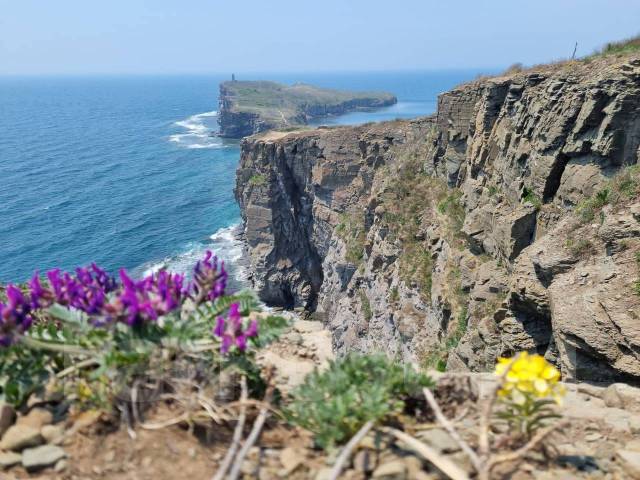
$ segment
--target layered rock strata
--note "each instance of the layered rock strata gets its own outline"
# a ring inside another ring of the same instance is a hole
[[[440,95],[435,116],[417,120],[255,136],[243,140],[236,192],[241,207],[255,285],[264,301],[278,306],[306,308],[330,328],[336,352],[381,350],[411,360],[459,370],[489,369],[496,357],[521,350],[538,351],[561,367],[565,379],[640,383],[640,299],[638,293],[640,238],[640,201],[637,169],[640,141],[640,60],[635,58],[602,59],[544,67],[508,76],[478,80]]]

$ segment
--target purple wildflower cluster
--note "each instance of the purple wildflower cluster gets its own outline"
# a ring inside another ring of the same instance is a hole
[[[0,345],[7,346],[12,343],[14,335],[23,333],[32,325],[32,318],[30,314],[32,309],[30,302],[17,287],[10,285],[6,288],[7,303],[0,302]]]
[[[236,346],[240,351],[244,351],[247,346],[247,339],[258,335],[258,325],[255,319],[251,321],[246,329],[243,329],[242,318],[239,309],[239,305],[234,303],[230,308],[228,318],[218,317],[216,326],[214,330],[214,334],[221,339],[221,352],[224,354],[228,353],[232,346]]]
[[[33,322],[33,314],[36,310],[50,307],[54,303],[79,310],[91,316],[95,324],[101,325],[117,321],[133,326],[155,321],[161,316],[178,309],[184,300],[190,298],[197,304],[224,296],[228,276],[222,263],[207,250],[204,260],[197,263],[193,275],[193,282],[186,284],[184,275],[161,271],[137,281],[130,278],[124,269],[120,270],[120,283],[95,264],[87,268],[77,268],[74,274],[54,269],[46,273],[47,282],[44,286],[37,272],[28,283],[26,295],[20,288],[10,284],[6,288],[7,303],[0,302],[0,345],[10,345],[17,336],[25,332]]]
[[[213,256],[211,251],[207,251],[203,260],[196,263],[193,274],[193,288],[198,304],[199,301],[214,300],[224,295],[227,282],[227,273],[224,268],[222,261],[218,270],[218,261],[217,257]]]

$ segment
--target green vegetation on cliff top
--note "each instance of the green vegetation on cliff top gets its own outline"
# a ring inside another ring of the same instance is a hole
[[[230,103],[227,108],[235,112],[258,113],[262,118],[285,124],[305,123],[304,115],[312,116],[337,113],[339,109],[351,110],[355,108],[380,107],[396,103],[396,97],[389,93],[381,92],[354,92],[320,88],[306,84],[298,83],[291,86],[269,81],[229,81],[221,84],[221,90]]]

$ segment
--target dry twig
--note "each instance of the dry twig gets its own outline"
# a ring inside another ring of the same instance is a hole
[[[345,463],[351,455],[352,452],[371,429],[374,425],[373,421],[368,421],[350,440],[343,449],[336,460],[329,476],[329,480],[337,480],[342,471]]]
[[[399,440],[406,443],[410,447],[422,456],[452,480],[469,480],[467,473],[447,458],[441,455],[435,450],[418,440],[402,431],[393,428],[385,427],[382,430],[394,436]]]
[[[245,403],[248,396],[246,377],[242,375],[241,384],[241,404],[239,417],[234,432],[231,444],[218,470],[212,479],[213,480],[222,480],[224,477],[239,446],[246,419],[246,405]]]
[[[438,421],[445,429],[459,446],[462,450],[469,458],[476,469],[479,471],[481,467],[481,462],[479,457],[472,449],[467,442],[462,439],[450,421],[444,415],[431,391],[426,388],[423,391],[425,397],[432,409]]]
[[[267,417],[268,417],[270,408],[266,406],[261,408],[250,433],[234,461],[229,476],[228,475],[229,480],[236,480],[239,476],[242,464],[251,447],[255,444],[261,432]],[[263,401],[267,404],[271,403],[275,388],[272,381],[273,377],[273,371],[269,371],[266,376],[268,385]]]

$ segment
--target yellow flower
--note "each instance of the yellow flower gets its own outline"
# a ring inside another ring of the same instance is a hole
[[[516,404],[522,404],[528,396],[539,398],[552,398],[559,404],[565,392],[563,387],[558,384],[560,377],[560,372],[540,355],[536,354],[531,355],[527,352],[522,352],[513,358],[499,358],[496,367],[495,374],[504,378],[502,386],[498,393],[500,397],[510,397]]]

